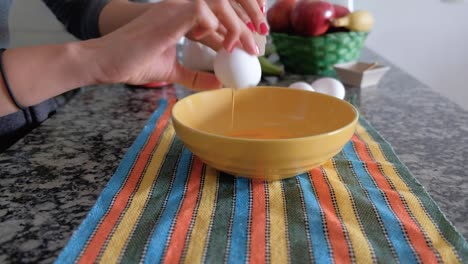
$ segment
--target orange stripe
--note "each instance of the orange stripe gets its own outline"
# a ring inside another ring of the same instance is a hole
[[[423,263],[438,263],[437,257],[426,241],[424,234],[420,228],[407,211],[397,191],[393,190],[391,186],[380,170],[377,164],[370,155],[364,142],[355,135],[354,135],[352,139],[357,153],[362,161],[366,164],[368,171],[375,181],[379,189],[385,192],[388,201],[392,209],[401,221],[408,237],[414,249]]]
[[[108,214],[103,219],[100,225],[89,242],[78,263],[94,263],[100,251],[125,208],[138,183],[139,179],[141,178],[147,163],[151,155],[150,154],[155,147],[171,115],[171,109],[175,101],[171,100],[166,109],[148,140],[148,141],[137,160],[129,176],[127,181],[121,191],[117,195],[114,202]]]
[[[177,217],[173,233],[171,236],[164,258],[164,263],[180,263],[187,235],[193,215],[197,200],[197,194],[200,189],[201,177],[203,165],[202,161],[198,157],[194,157],[188,185],[180,212]]]
[[[325,221],[328,232],[328,239],[330,243],[332,250],[335,262],[338,263],[350,263],[351,259],[349,253],[349,248],[344,232],[343,225],[338,217],[333,205],[332,198],[329,187],[325,180],[325,175],[321,168],[314,168],[310,173],[310,179],[315,188],[319,202],[324,213],[326,221]]]
[[[250,257],[250,263],[266,263],[266,204],[265,183],[262,181],[252,180],[252,190],[253,202],[251,226],[250,230],[251,234]]]

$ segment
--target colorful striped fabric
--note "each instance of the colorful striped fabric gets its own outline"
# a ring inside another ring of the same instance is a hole
[[[468,248],[465,240],[448,221],[428,194],[398,159],[390,147],[365,120],[361,119],[355,135],[339,154],[322,166],[304,174],[285,180],[272,182],[254,181],[225,175],[205,165],[187,149],[176,136],[170,120],[170,111],[174,101],[163,100],[128,152],[93,208],[57,259],[55,263],[115,263],[160,263],[225,263],[348,263],[352,262],[363,263],[457,263],[468,262]]]

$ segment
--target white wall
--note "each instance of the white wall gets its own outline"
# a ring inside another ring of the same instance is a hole
[[[468,2],[452,3],[436,0],[429,1],[425,0],[379,0],[355,0],[355,9],[363,9],[371,11],[376,19],[376,26],[367,41],[367,46],[387,58],[398,66],[410,73],[418,79],[440,93],[448,97],[463,107],[468,110]]]

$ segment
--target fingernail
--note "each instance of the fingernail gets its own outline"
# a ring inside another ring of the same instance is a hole
[[[263,4],[260,8],[262,13],[265,14],[266,10],[265,4],[264,6]]]
[[[253,32],[255,32],[255,28],[252,22],[251,23],[250,21],[246,24],[249,29]]]
[[[262,22],[260,25],[260,34],[265,35],[268,33],[268,28],[265,22]]]

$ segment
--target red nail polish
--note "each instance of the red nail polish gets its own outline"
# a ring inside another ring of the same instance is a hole
[[[255,27],[253,23],[249,21],[250,22],[246,23],[247,27],[253,32],[255,31]]]
[[[253,32],[255,32],[255,28],[252,22],[249,22],[246,24],[249,29]]]
[[[262,13],[265,14],[266,10],[265,4],[264,6],[263,4],[260,8]]]
[[[262,22],[260,25],[260,34],[264,35],[268,33],[268,28],[266,24],[267,23]]]

